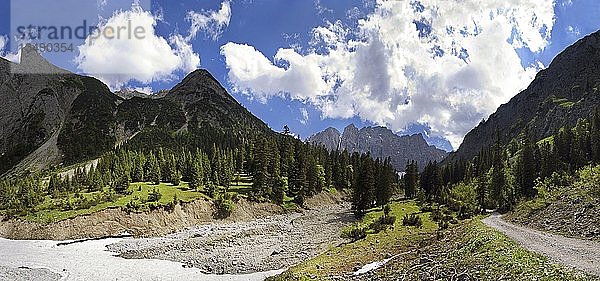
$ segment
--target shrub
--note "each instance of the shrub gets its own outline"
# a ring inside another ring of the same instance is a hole
[[[588,166],[584,167],[579,170],[579,180],[575,183],[575,187],[579,189],[589,190],[595,195],[600,195],[600,165],[594,167]]]
[[[542,199],[549,200],[555,200],[552,195],[556,195],[554,191],[560,190],[566,187],[570,187],[574,182],[573,176],[570,175],[565,172],[555,172],[548,177],[544,179],[538,178],[536,179],[534,189],[537,190],[537,197]],[[579,173],[579,177],[586,177],[592,174],[586,173],[590,171],[589,166],[583,168]]]
[[[206,185],[205,186],[205,191],[208,196],[212,198],[214,198],[215,194],[217,190],[217,185],[211,182],[210,182]]]
[[[430,217],[434,222],[438,222],[442,220],[443,219],[443,215],[440,209],[434,209],[431,213]]]
[[[138,212],[141,210],[142,206],[136,201],[132,201],[134,200],[130,201],[124,206],[124,211],[128,213],[134,212]]]
[[[422,226],[422,222],[421,217],[415,214],[411,214],[411,215],[406,214],[403,218],[403,225],[406,226],[414,226],[419,228]]]
[[[395,216],[385,215],[381,216],[377,219],[371,223],[369,225],[369,229],[373,230],[376,233],[386,230],[387,228],[395,223],[396,218]]]
[[[180,199],[179,201],[178,197],[176,192],[175,194],[172,201],[167,203],[168,204],[163,205],[163,209],[167,211],[172,211],[174,210],[176,205],[180,204]]]
[[[472,182],[468,184],[460,183],[455,185],[451,188],[450,193],[450,197],[449,204],[450,208],[457,212],[459,217],[464,219],[469,218],[478,213],[480,208],[477,197],[477,191],[476,193],[478,182]]]
[[[173,211],[175,208],[176,204],[172,201],[170,202],[166,203],[168,204],[163,205],[163,210],[168,211]]]
[[[153,191],[148,194],[148,198],[147,201],[150,202],[158,202],[162,196],[162,194],[155,188],[154,187]]]
[[[366,238],[367,234],[366,233],[366,229],[361,227],[355,226],[352,227],[344,230],[342,233],[341,237],[344,238],[352,240],[353,242]]]
[[[231,199],[232,197],[230,193],[226,193],[224,194],[217,194],[215,201],[214,199],[215,212],[215,216],[222,219],[230,216],[234,209],[234,203]]]
[[[391,206],[388,204],[387,204],[383,206],[383,210],[384,216],[389,216],[391,211]]]
[[[159,209],[161,206],[156,202],[151,202],[147,204],[148,209],[151,211],[153,211]]]

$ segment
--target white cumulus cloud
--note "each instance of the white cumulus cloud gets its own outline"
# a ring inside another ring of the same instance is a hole
[[[221,8],[217,11],[200,11],[202,12],[189,11],[186,18],[192,24],[188,40],[196,37],[197,33],[201,31],[205,32],[207,36],[213,40],[217,40],[222,33],[224,28],[228,26],[231,18],[231,5],[230,0],[226,0],[221,3]]]
[[[169,80],[173,77],[173,73],[177,71],[191,72],[200,65],[200,59],[198,54],[194,53],[190,44],[179,35],[172,35],[168,39],[156,34],[155,29],[157,18],[147,11],[138,6],[134,5],[131,10],[115,12],[112,17],[101,23],[100,28],[101,32],[108,29],[116,30],[108,36],[98,36],[94,33],[88,37],[83,45],[79,46],[79,54],[76,60],[77,67],[87,74],[95,76],[107,84],[113,89],[117,89],[134,80],[145,84],[157,81]],[[139,28],[144,31],[142,36],[132,36],[125,31],[121,31],[120,37],[118,32],[119,28],[132,26],[133,32]]]
[[[2,57],[10,61],[15,63],[19,63],[20,61],[20,57],[21,53],[20,49],[13,52],[10,51],[9,41],[8,37],[4,36],[0,36],[0,57]]]
[[[253,47],[245,44],[227,43],[220,49],[229,70],[229,80],[234,90],[251,95],[264,102],[272,96],[281,96],[310,103],[322,112],[322,118],[349,118],[355,116],[401,131],[414,122],[430,126],[432,135],[445,137],[457,148],[466,133],[498,107],[527,86],[542,65],[523,66],[516,49],[526,48],[533,52],[540,52],[547,46],[554,23],[554,2],[530,0],[521,1],[493,0],[483,2],[474,0],[422,1],[380,1],[376,3],[375,11],[359,21],[357,29],[351,30],[338,22],[316,27],[312,31],[314,39],[310,47],[298,51],[288,48],[280,48],[272,60]]]

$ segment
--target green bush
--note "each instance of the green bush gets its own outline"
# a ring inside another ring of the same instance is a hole
[[[391,211],[391,206],[389,204],[385,204],[387,205],[384,205],[382,209],[383,209],[384,216],[389,216]]]
[[[388,225],[383,224],[380,220],[375,220],[369,224],[368,228],[374,232],[372,233],[378,233],[387,229]]]
[[[366,233],[366,229],[362,227],[354,226],[353,227],[346,229],[342,232],[341,237],[344,238],[352,240],[353,242],[366,238],[367,234]]]
[[[388,227],[393,225],[395,222],[396,218],[395,216],[385,215],[381,216],[374,221],[369,224],[369,229],[373,230],[376,233],[387,230]]]
[[[232,202],[232,197],[231,193],[227,193],[223,194],[218,194],[216,195],[216,199],[214,200],[215,212],[215,217],[222,219],[225,218],[229,217],[233,211],[235,206],[233,200]]]
[[[469,218],[479,213],[480,208],[477,197],[477,182],[472,182],[468,184],[460,183],[455,185],[451,188],[450,193],[450,199],[448,203],[449,207],[456,212],[457,212],[459,217],[463,219]]]
[[[594,167],[588,166],[583,168],[579,170],[579,180],[575,183],[575,187],[579,189],[587,190],[591,191],[595,195],[600,195],[600,165]]]
[[[136,212],[140,212],[142,208],[142,205],[138,203],[140,202],[135,201],[131,200],[133,201],[129,201],[124,207],[124,211],[128,213]]]
[[[403,218],[403,225],[406,226],[414,226],[420,228],[422,225],[422,221],[421,217],[415,214],[411,214],[411,215],[406,214]]]
[[[161,199],[162,195],[155,187],[153,190],[153,191],[148,194],[148,198],[147,201],[150,202],[157,202]]]
[[[430,217],[434,222],[438,222],[442,220],[443,219],[443,215],[440,209],[434,209],[431,213]]]

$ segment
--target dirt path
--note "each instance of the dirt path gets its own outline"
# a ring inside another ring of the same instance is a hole
[[[503,220],[499,214],[494,214],[483,220],[485,224],[500,231],[526,248],[532,251],[543,255],[557,262],[600,276],[600,243],[592,241],[582,240],[560,236],[539,231],[520,226],[514,225]]]
[[[302,261],[313,257],[325,251],[329,245],[336,245],[344,241],[340,237],[341,229],[354,220],[348,203],[337,205],[326,205],[296,213],[277,215],[261,219],[243,222],[219,223],[194,227],[177,233],[158,238],[136,239],[125,239],[118,243],[108,246],[110,251],[120,253],[122,257],[132,259],[159,259],[180,262],[189,267],[199,268],[202,272],[212,274],[245,274],[268,271],[286,268]]]

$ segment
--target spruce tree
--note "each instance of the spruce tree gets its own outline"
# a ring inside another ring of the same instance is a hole
[[[391,161],[388,157],[384,162],[378,162],[376,184],[376,201],[378,206],[383,206],[389,203],[390,199],[392,196],[393,190],[395,183],[396,178],[394,174],[395,172],[391,165]]]
[[[534,189],[535,181],[537,177],[536,165],[534,157],[534,149],[535,144],[532,142],[530,137],[526,136],[522,136],[523,140],[523,145],[518,156],[516,165],[515,166],[515,173],[516,181],[519,187],[518,191],[519,195],[527,197],[531,197],[535,195]]]
[[[157,185],[160,183],[161,177],[161,172],[159,164],[157,159],[155,155],[151,152],[147,160],[145,167],[145,172],[147,176],[147,180],[152,182]]]
[[[405,197],[408,198],[413,198],[416,196],[418,187],[419,187],[418,178],[419,176],[417,163],[413,161],[408,164],[407,163],[406,169],[404,177]]]
[[[356,217],[358,218],[363,217],[367,210],[371,208],[375,200],[374,196],[375,184],[375,169],[373,161],[369,155],[363,155],[360,160],[361,160],[360,169],[359,175],[357,181],[357,186],[353,189],[352,204],[352,208]]]

